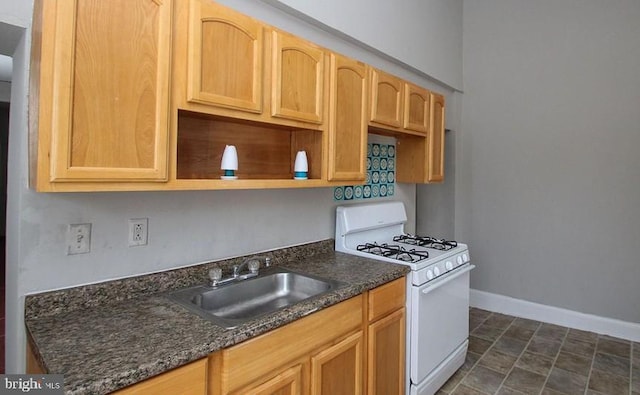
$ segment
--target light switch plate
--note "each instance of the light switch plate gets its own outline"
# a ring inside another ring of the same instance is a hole
[[[71,255],[88,253],[90,252],[91,236],[91,223],[84,223],[82,224],[70,224],[67,233],[67,255]]]

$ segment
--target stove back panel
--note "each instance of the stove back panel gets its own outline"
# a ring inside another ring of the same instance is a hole
[[[398,201],[385,202],[350,206],[341,206],[337,207],[336,228],[340,236],[360,232],[377,228],[393,227],[394,225],[406,223],[407,219],[404,204]],[[393,234],[388,235],[393,237]]]

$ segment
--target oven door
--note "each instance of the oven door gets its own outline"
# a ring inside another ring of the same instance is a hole
[[[422,381],[441,363],[462,344],[468,337],[469,326],[468,321],[469,299],[469,272],[476,266],[466,265],[447,275],[439,278],[422,286],[412,286],[411,291],[411,322],[409,351],[410,355],[410,376],[412,384],[418,384]]]

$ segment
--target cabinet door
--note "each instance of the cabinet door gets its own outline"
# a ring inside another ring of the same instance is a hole
[[[402,127],[403,107],[403,81],[400,79],[391,75],[375,69],[371,69],[371,104],[370,121],[376,123],[397,128]]]
[[[357,395],[362,394],[363,374],[363,361],[362,357],[363,341],[363,336],[361,331],[350,336],[336,344],[331,346],[312,357],[311,362],[311,395]]]
[[[271,102],[272,116],[277,117],[320,124],[322,123],[322,109],[324,78],[325,73],[324,62],[324,51],[308,42],[285,33],[273,31],[272,36],[272,93]]]
[[[328,180],[365,180],[365,164],[367,137],[367,123],[366,114],[367,94],[366,67],[363,63],[352,60],[336,54],[331,54],[330,99],[330,111]]]
[[[404,128],[413,131],[425,134],[428,132],[430,119],[430,92],[425,89],[409,83],[405,83],[404,116]]]
[[[303,365],[298,364],[281,372],[265,382],[254,387],[249,387],[233,393],[239,395],[241,394],[246,395],[301,395],[303,387],[302,381],[303,371]]]
[[[405,370],[405,309],[401,308],[388,316],[370,325],[368,335],[368,367],[367,371],[368,383],[368,394],[373,395],[404,394]]]
[[[264,41],[262,24],[251,18],[207,0],[191,0],[189,14],[188,55],[188,82],[187,101],[213,105],[256,113],[262,113],[262,76]]]
[[[430,98],[431,102],[430,131],[428,137],[428,159],[429,163],[428,168],[428,182],[440,182],[444,180],[444,149],[445,137],[444,133],[445,107],[444,96],[432,93]]]
[[[168,98],[171,33],[171,19],[172,1],[136,0],[69,0],[45,3],[43,7],[39,99],[39,161],[50,161],[47,166],[39,163],[41,176],[49,176],[49,181],[167,181],[167,155],[169,102]]]

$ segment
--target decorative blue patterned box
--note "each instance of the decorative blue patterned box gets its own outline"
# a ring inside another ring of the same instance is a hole
[[[393,196],[395,191],[395,139],[369,135],[369,142],[367,146],[366,173],[365,185],[355,185],[336,187],[334,189],[334,200],[339,201],[377,198],[381,198]]]

